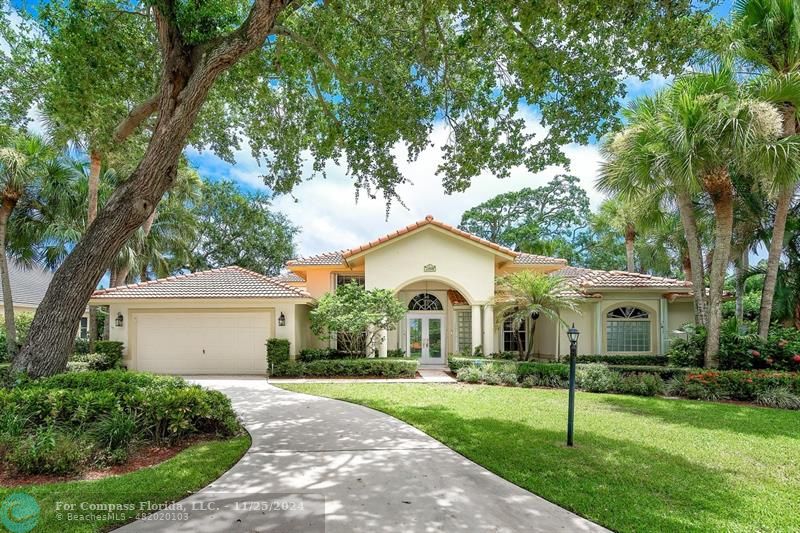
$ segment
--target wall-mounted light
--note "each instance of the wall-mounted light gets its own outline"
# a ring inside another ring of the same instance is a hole
[[[116,317],[115,322],[116,327],[121,327],[123,326],[124,320],[123,316],[121,312],[118,312]]]
[[[286,325],[286,318],[283,312],[281,312],[278,319],[278,326],[280,326],[282,327]]]

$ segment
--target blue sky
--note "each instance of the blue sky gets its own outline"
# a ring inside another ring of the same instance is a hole
[[[450,195],[445,194],[435,173],[441,146],[446,134],[444,127],[435,128],[432,138],[433,146],[421,154],[417,161],[405,164],[405,154],[398,150],[398,159],[403,174],[411,182],[398,190],[407,207],[394,204],[387,220],[382,198],[372,200],[363,196],[356,202],[352,183],[343,167],[331,165],[327,168],[327,179],[317,178],[304,182],[296,188],[292,197],[276,197],[273,206],[288,215],[302,229],[298,241],[298,253],[305,255],[352,247],[424,218],[427,214],[451,224],[458,224],[463,211],[503,192],[544,185],[557,174],[567,172],[576,175],[588,193],[595,208],[603,197],[593,186],[601,159],[597,144],[565,146],[565,151],[571,162],[569,170],[554,166],[534,175],[523,168],[514,169],[509,178],[498,179],[488,173],[475,178],[467,191]],[[246,148],[236,154],[234,166],[225,162],[208,152],[188,151],[188,158],[205,179],[231,179],[244,190],[267,190],[260,177],[264,172]],[[657,91],[669,82],[660,75],[645,80],[626,79],[628,91],[627,100]],[[725,18],[729,14],[732,0],[726,0],[714,9],[715,16]],[[531,108],[522,110],[532,130],[541,129]],[[303,175],[310,176],[310,169]]]

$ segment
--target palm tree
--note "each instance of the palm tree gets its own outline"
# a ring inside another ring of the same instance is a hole
[[[743,97],[730,69],[724,65],[710,72],[687,75],[680,78],[662,95],[656,121],[660,139],[658,146],[659,153],[653,160],[658,176],[669,176],[680,185],[675,191],[682,192],[701,190],[710,199],[713,207],[715,226],[713,256],[710,267],[707,317],[706,366],[714,367],[718,366],[722,297],[730,255],[734,215],[733,209],[735,192],[730,173],[742,169],[772,169],[775,141],[781,130],[782,118],[775,107],[765,102]],[[653,168],[646,169],[643,173],[652,182]],[[691,237],[687,230],[687,243]]]
[[[685,175],[668,167],[671,160],[668,156],[673,148],[662,123],[668,108],[666,93],[661,93],[651,97],[643,97],[632,102],[623,112],[623,117],[627,124],[624,130],[606,139],[601,148],[604,156],[600,174],[597,184],[600,189],[624,199],[659,198],[666,204],[662,210],[668,211],[671,203],[677,207],[686,240],[689,266],[686,270],[694,286],[694,299],[695,322],[699,324],[707,324],[707,310],[705,288],[705,270],[695,200],[699,190],[694,180],[687,180]]]
[[[13,359],[19,348],[16,338],[16,328],[8,262],[8,228],[17,205],[34,195],[36,188],[47,182],[43,177],[48,171],[57,165],[54,152],[44,139],[38,136],[19,132],[7,132],[1,140],[0,155],[0,282],[2,288],[6,331],[9,357]],[[17,249],[22,248],[30,249],[33,245],[32,232],[21,231],[14,235],[14,243]]]
[[[599,212],[600,216],[605,216],[608,220],[610,226],[624,237],[626,253],[626,263],[628,272],[636,272],[635,257],[635,247],[637,235],[637,226],[639,214],[635,203],[617,198],[611,198],[606,200],[600,205]]]
[[[734,42],[734,52],[747,63],[766,73],[758,85],[791,90],[774,90],[768,95],[761,91],[761,98],[766,97],[781,108],[783,116],[782,136],[789,137],[798,132],[797,110],[799,102],[800,70],[800,4],[793,0],[737,0],[733,8]],[[780,262],[784,247],[784,236],[788,214],[797,188],[798,173],[777,176],[773,184],[778,194],[762,295],[759,323],[759,336],[766,339],[769,329]]]
[[[496,316],[500,324],[511,321],[513,331],[517,332],[517,343],[520,359],[527,359],[531,354],[537,318],[543,316],[557,323],[566,324],[560,317],[559,312],[564,309],[578,311],[578,300],[564,278],[556,275],[548,275],[531,271],[522,271],[499,277],[497,281]],[[519,331],[530,324],[526,333],[527,342],[523,344]]]

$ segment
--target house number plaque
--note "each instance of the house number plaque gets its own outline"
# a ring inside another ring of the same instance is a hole
[[[428,264],[424,266],[424,272],[428,273],[431,272],[436,272],[436,265],[430,264]]]

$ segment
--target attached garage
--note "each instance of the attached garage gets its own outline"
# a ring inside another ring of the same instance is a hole
[[[265,371],[265,342],[273,337],[288,339],[293,353],[302,334],[298,330],[311,299],[304,290],[286,285],[277,280],[237,267],[229,267],[98,291],[92,296],[91,305],[109,305],[111,324],[110,339],[124,342],[124,363],[129,369],[167,374],[248,374],[263,375]]]
[[[264,311],[242,311],[234,309],[212,310],[206,309],[193,312],[174,310],[159,312],[132,312],[131,320],[135,322],[136,338],[137,370],[169,374],[244,374],[263,373],[265,366],[265,340],[274,336],[273,322],[274,310]]]

